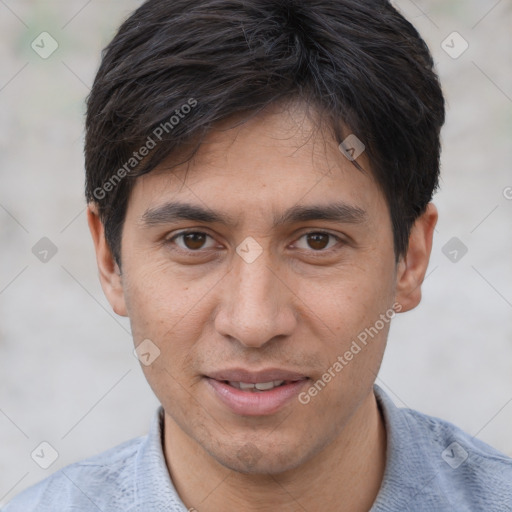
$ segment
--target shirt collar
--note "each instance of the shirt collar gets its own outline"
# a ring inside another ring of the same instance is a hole
[[[140,448],[136,456],[135,486],[135,503],[129,512],[145,512],[153,510],[179,512],[188,510],[179,497],[170,477],[166,463],[163,448],[163,441],[164,409],[160,406],[157,410],[153,419],[148,436]]]
[[[397,407],[383,389],[374,383],[374,393],[385,424],[387,440],[385,471],[379,492],[370,512],[378,512],[389,509],[390,504],[393,504],[394,510],[410,510],[418,498],[429,488],[438,471],[432,460],[430,450],[425,445],[424,432],[418,429],[418,425],[410,415],[404,413],[404,409]]]

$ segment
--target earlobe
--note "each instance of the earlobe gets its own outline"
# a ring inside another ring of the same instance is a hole
[[[401,257],[397,267],[396,301],[401,305],[401,312],[408,311],[416,307],[421,300],[421,286],[425,277],[431,253],[434,229],[438,218],[437,209],[433,203],[429,203],[425,211],[416,221],[411,230],[408,249],[406,255]]]
[[[96,257],[101,285],[104,292],[115,313],[121,316],[127,316],[121,273],[119,267],[113,257],[105,238],[104,226],[100,219],[97,207],[94,203],[90,203],[87,208],[87,214],[88,224],[95,247]]]

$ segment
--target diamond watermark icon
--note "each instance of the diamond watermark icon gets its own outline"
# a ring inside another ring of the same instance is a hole
[[[252,443],[248,443],[238,450],[237,456],[247,467],[252,468],[262,456],[262,452]]]
[[[262,253],[263,249],[259,243],[253,238],[249,236],[244,239],[242,243],[237,246],[236,251],[239,256],[247,263],[251,263],[255,261]]]
[[[47,263],[57,254],[58,250],[57,246],[47,237],[42,237],[32,248],[32,253],[43,263]]]
[[[339,149],[344,155],[348,160],[353,161],[357,159],[365,150],[365,146],[363,142],[354,134],[350,134],[338,145]]]
[[[156,344],[149,339],[144,339],[134,350],[134,355],[144,366],[148,366],[152,364],[160,355],[160,350]]]
[[[52,445],[47,442],[42,442],[32,451],[31,456],[35,463],[43,469],[47,469],[57,460],[59,455],[56,449]]]
[[[468,251],[468,247],[457,237],[452,237],[442,248],[443,254],[453,263],[457,263],[465,256]]]
[[[468,453],[460,444],[456,442],[452,442],[442,453],[441,455],[443,459],[448,465],[454,469],[457,469],[468,457]]]
[[[460,33],[455,31],[450,34],[443,40],[441,44],[441,48],[453,59],[457,59],[469,48],[469,44],[463,37]]]
[[[42,32],[33,40],[31,44],[31,48],[43,59],[47,59],[57,50],[59,46],[56,40],[47,32]]]

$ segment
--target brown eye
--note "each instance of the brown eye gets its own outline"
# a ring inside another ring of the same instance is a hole
[[[207,236],[203,233],[189,233],[184,235],[183,234],[183,239],[184,243],[188,249],[195,250],[200,249],[203,245]]]
[[[342,242],[340,238],[330,233],[326,232],[310,232],[303,235],[299,238],[300,243],[295,245],[300,249],[312,251],[315,252],[327,252],[337,244]]]
[[[189,251],[196,252],[202,249],[209,248],[205,246],[208,238],[212,239],[208,234],[201,232],[183,232],[185,233],[180,233],[171,238],[169,241],[175,243],[181,249],[185,251]]]
[[[310,247],[316,250],[320,250],[325,249],[329,241],[329,235],[322,233],[307,234],[307,241]]]

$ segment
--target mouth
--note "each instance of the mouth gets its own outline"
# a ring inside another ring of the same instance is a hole
[[[237,369],[211,373],[204,378],[213,392],[216,401],[221,403],[223,407],[227,407],[232,412],[238,415],[249,416],[258,416],[274,414],[291,402],[310,379],[306,376],[299,373],[273,369],[256,372],[250,372],[245,370]]]

